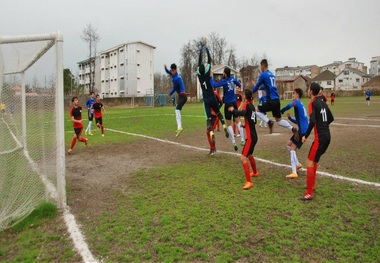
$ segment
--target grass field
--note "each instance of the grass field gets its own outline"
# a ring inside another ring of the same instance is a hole
[[[146,108],[108,108],[104,120],[106,128],[119,132],[107,130],[104,139],[97,132],[90,138],[87,149],[78,142],[72,155],[67,157],[67,189],[68,203],[77,219],[91,251],[96,258],[104,262],[355,262],[380,262],[380,187],[317,175],[317,189],[315,201],[303,202],[297,199],[303,193],[305,184],[305,170],[301,171],[299,178],[292,180],[285,179],[285,175],[290,173],[288,153],[285,146],[291,134],[276,125],[274,135],[269,135],[267,129],[257,127],[259,140],[254,152],[260,177],[254,179],[254,188],[243,192],[244,176],[240,160],[241,146],[238,152],[234,152],[230,141],[217,132],[217,156],[206,156],[208,147],[205,135],[205,121],[202,104],[186,104],[182,110],[184,131],[178,138],[174,137],[176,127],[173,107]],[[373,97],[371,107],[365,106],[363,97],[339,98],[332,110],[336,121],[331,125],[332,143],[319,163],[319,171],[379,184],[380,180],[378,163],[380,159],[380,98]],[[75,252],[61,217],[57,216],[52,219],[39,218],[29,223],[29,227],[13,228],[0,233],[0,262],[77,262],[81,260],[79,254]],[[300,163],[305,164],[312,137],[298,153]],[[72,125],[66,115],[66,147],[72,138]],[[282,106],[291,101],[282,101]],[[310,100],[304,99],[305,106]]]

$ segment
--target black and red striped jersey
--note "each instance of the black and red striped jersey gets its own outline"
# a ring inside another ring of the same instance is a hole
[[[73,117],[74,117],[75,120],[82,120],[82,107],[80,106],[75,107],[73,106],[70,110],[70,118]],[[82,123],[74,122],[73,123],[74,128],[82,128],[83,126],[83,124]]]
[[[319,134],[330,134],[329,125],[334,119],[334,118],[329,108],[325,102],[318,97],[314,97],[310,102],[308,106],[309,116],[310,116],[308,129],[305,135],[306,139],[310,134],[312,129],[314,128],[314,134],[317,139]]]
[[[257,121],[256,120],[256,113],[254,105],[249,101],[245,102],[241,111],[235,110],[233,112],[239,116],[244,116],[245,120],[245,122],[246,136],[247,140],[256,140],[257,138],[257,134],[255,126]]]

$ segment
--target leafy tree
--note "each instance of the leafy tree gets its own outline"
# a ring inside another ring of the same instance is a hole
[[[72,90],[75,90],[75,82],[73,81],[74,77],[70,69],[66,68],[65,68],[63,72],[64,88],[64,94],[66,95],[70,95],[72,94]]]

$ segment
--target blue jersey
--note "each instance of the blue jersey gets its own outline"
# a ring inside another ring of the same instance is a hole
[[[165,71],[172,77],[173,87],[169,94],[171,95],[175,92],[179,93],[177,94],[184,93],[185,93],[185,86],[181,76],[177,73],[173,76],[172,76],[170,71],[165,67]]]
[[[236,102],[235,91],[236,86],[242,87],[239,81],[235,78],[231,76],[231,77],[227,79],[223,79],[220,81],[216,83],[214,82],[213,78],[210,78],[210,81],[213,88],[218,88],[223,87],[224,92],[223,99],[224,103],[231,103]]]
[[[261,96],[261,98],[259,100],[259,105],[263,105],[267,100],[266,96]]]
[[[265,90],[266,94],[267,100],[278,100],[280,99],[276,85],[276,79],[274,75],[268,70],[261,73],[261,74],[258,81],[254,87],[253,86],[252,91],[253,93],[257,91],[262,85],[264,87],[260,89]]]
[[[90,109],[92,105],[96,102],[96,98],[89,98],[86,104],[86,108],[89,109]],[[93,110],[91,110],[91,114],[93,115]]]
[[[366,94],[367,97],[370,97],[371,96],[371,92],[367,90],[365,94]]]
[[[304,105],[301,101],[297,99],[298,100],[294,100],[288,104],[288,105],[281,109],[282,114],[286,111],[293,107],[294,107],[294,109],[295,119],[291,118],[289,118],[289,120],[298,125],[298,129],[300,134],[304,135],[306,132],[308,128],[309,123],[308,122],[308,117],[306,109]]]

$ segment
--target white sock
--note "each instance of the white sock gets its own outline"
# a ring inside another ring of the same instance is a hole
[[[278,122],[276,123],[281,126],[290,130],[292,130],[293,127],[290,125],[290,123],[285,120],[281,120]]]
[[[182,127],[181,118],[181,114],[180,110],[175,109],[177,110],[175,110],[176,118],[177,126],[177,130],[180,130]]]
[[[257,111],[256,113],[256,117],[257,116],[266,123],[270,122],[269,121],[269,118],[266,116],[267,115]]]
[[[237,143],[235,141],[234,134],[233,130],[232,125],[228,126],[227,129],[229,134],[230,140],[231,138],[232,143]]]
[[[244,130],[241,126],[241,122],[240,121],[237,125],[237,127],[239,131],[241,142],[244,142],[245,141],[244,136]]]
[[[295,159],[297,159],[295,155],[295,151],[293,150],[291,150],[290,153],[290,158],[292,170],[292,173],[297,174],[296,165],[297,167]]]
[[[287,144],[287,148],[290,153],[291,150],[291,146],[288,146]]]
[[[91,132],[92,121],[89,121],[86,131],[87,130],[90,134]]]

